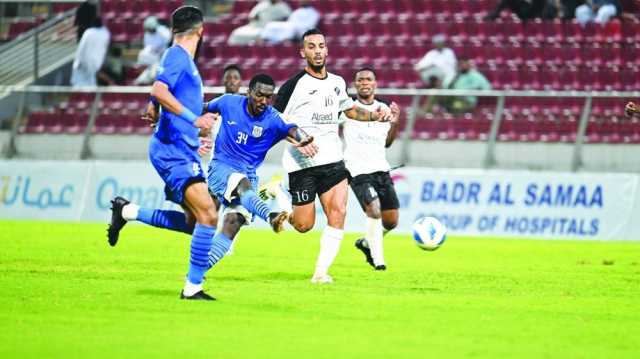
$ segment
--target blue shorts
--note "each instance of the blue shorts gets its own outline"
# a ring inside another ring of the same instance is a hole
[[[197,150],[193,150],[184,143],[180,142],[176,143],[166,143],[158,140],[154,135],[150,141],[149,152],[149,157],[152,164],[164,182],[165,184],[165,195],[168,200],[180,205],[184,204],[184,193],[186,189],[190,184],[198,182],[206,182]]]
[[[235,169],[227,164],[214,159],[209,165],[208,174],[208,186],[210,194],[216,196],[224,206],[232,206],[240,204],[239,199],[235,190],[242,178],[247,178],[250,182],[253,189],[257,191],[258,182],[258,178],[255,172],[249,173]]]

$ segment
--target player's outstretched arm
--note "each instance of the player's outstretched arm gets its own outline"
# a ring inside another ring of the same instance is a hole
[[[316,155],[318,151],[318,147],[313,141],[313,136],[308,135],[305,131],[297,127],[293,127],[288,131],[287,141],[291,143],[304,155],[308,157],[312,157]]]
[[[167,85],[160,81],[155,81],[152,88],[151,94],[157,100],[164,110],[171,112],[192,123],[194,126],[199,128],[205,132],[204,135],[212,128],[215,119],[213,114],[207,113],[201,116],[197,116],[187,108],[182,105],[171,93]]]
[[[359,121],[368,122],[376,121],[381,122],[387,122],[391,120],[391,113],[388,111],[379,107],[374,111],[370,111],[355,105],[350,109],[343,112],[350,119]]]
[[[385,143],[385,147],[387,148],[391,146],[397,136],[398,125],[400,116],[400,109],[398,105],[393,101],[390,105],[391,117],[390,124],[390,128],[387,134],[387,137]]]
[[[633,102],[628,102],[625,107],[625,112],[628,117],[640,116],[640,107]]]

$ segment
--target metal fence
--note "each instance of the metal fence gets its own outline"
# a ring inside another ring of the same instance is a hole
[[[573,145],[573,153],[571,161],[571,167],[573,171],[579,170],[583,164],[583,145],[594,99],[624,99],[631,98],[640,99],[640,91],[628,92],[541,91],[490,91],[415,89],[378,89],[377,94],[381,96],[411,97],[409,108],[402,109],[406,115],[406,124],[400,136],[401,150],[401,159],[406,160],[409,156],[409,145],[412,140],[411,135],[414,131],[417,118],[418,109],[422,100],[429,96],[473,96],[496,99],[496,103],[486,141],[483,168],[493,168],[496,163],[496,145],[505,107],[505,100],[512,98],[572,98],[582,101],[582,108]],[[112,93],[139,94],[148,94],[151,87],[135,87],[129,86],[108,87],[74,88],[66,86],[0,86],[0,94],[4,91],[12,93],[17,96],[19,104],[11,125],[11,132],[8,150],[4,155],[9,158],[16,154],[15,140],[20,134],[19,130],[30,107],[29,94],[41,94],[88,93],[95,94],[89,113],[86,126],[82,132],[84,137],[82,153],[81,158],[90,158],[89,139],[94,133],[94,128],[99,111],[99,107],[103,94]],[[218,95],[224,92],[224,87],[205,87],[205,95],[210,96]],[[247,90],[243,87],[242,93]]]
[[[0,56],[2,63],[0,67],[0,84],[7,85],[23,85],[31,83],[46,74],[73,60],[76,47],[76,29],[73,23],[75,10],[71,9],[63,13],[57,14],[38,26],[20,35],[14,40],[0,46]],[[0,90],[0,97],[4,94]]]

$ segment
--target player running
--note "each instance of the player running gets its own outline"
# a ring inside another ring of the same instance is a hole
[[[326,71],[326,60],[328,51],[324,35],[315,28],[303,34],[300,55],[308,61],[305,69],[286,82],[278,92],[275,108],[282,112],[285,116],[291,116],[294,122],[310,135],[314,137],[314,142],[318,147],[318,154],[313,157],[304,156],[295,146],[287,145],[283,157],[283,166],[289,177],[289,189],[293,206],[289,221],[298,232],[306,232],[313,228],[315,221],[315,199],[318,194],[328,224],[324,229],[320,241],[320,248],[312,283],[329,283],[333,281],[328,271],[338,252],[343,235],[348,193],[347,184],[347,172],[343,161],[342,144],[338,134],[339,113],[342,111],[349,118],[360,121],[387,121],[391,115],[382,109],[372,111],[356,106],[347,93],[344,79]],[[288,210],[291,205],[286,195],[276,190],[269,193],[277,198],[279,205]]]
[[[184,6],[175,10],[172,15],[172,31],[174,38],[174,45],[165,51],[158,69],[158,74],[152,88],[152,95],[162,107],[160,118],[150,142],[149,151],[150,161],[166,185],[165,190],[167,199],[182,206],[185,213],[170,211],[141,211],[128,214],[148,223],[161,223],[165,226],[192,233],[189,269],[181,295],[181,299],[213,300],[214,299],[203,291],[202,284],[203,277],[208,267],[208,254],[212,246],[217,214],[212,200],[208,192],[198,153],[200,132],[210,132],[214,122],[213,114],[195,115],[202,112],[203,102],[202,81],[194,60],[195,53],[204,33],[202,12],[198,8],[191,6]],[[108,230],[109,243],[115,246],[120,231],[126,222],[121,215],[125,202],[114,200],[112,210],[112,220]],[[133,212],[136,208],[128,208]]]
[[[267,205],[255,193],[258,180],[256,171],[263,161],[268,150],[281,140],[285,138],[307,156],[314,156],[318,149],[313,143],[313,138],[307,135],[294,124],[285,122],[278,111],[268,105],[275,91],[275,84],[271,77],[264,75],[256,75],[251,80],[247,96],[227,94],[207,103],[207,111],[219,114],[220,126],[215,141],[215,147],[209,167],[208,181],[210,195],[218,198],[221,204],[222,229],[214,236],[206,267],[207,271],[224,257],[242,225],[248,224],[254,214],[269,223],[275,232],[282,231],[284,223],[290,214],[286,211],[272,212]],[[113,215],[117,223],[124,223],[128,220],[137,220],[159,227],[186,232],[190,231],[183,221],[176,220],[183,214],[178,212],[142,208],[121,198],[115,199],[124,203],[120,210],[114,209]]]
[[[313,139],[294,124],[285,122],[278,111],[268,105],[275,91],[275,84],[272,78],[263,74],[253,76],[250,82],[248,96],[232,95],[224,95],[208,103],[208,111],[219,113],[222,119],[215,142],[215,150],[210,163],[208,180],[210,193],[217,196],[222,204],[221,213],[224,219],[223,229],[215,236],[209,266],[214,266],[227,252],[232,242],[242,225],[248,224],[255,215],[270,223],[275,232],[280,232],[289,215],[287,211],[271,212],[267,204],[260,200],[256,193],[258,181],[256,170],[263,162],[267,152],[282,139],[286,139],[305,156],[313,157],[317,152],[317,147],[312,143]]]
[[[344,158],[346,166],[350,174],[350,185],[367,217],[365,237],[357,240],[355,246],[364,253],[368,263],[377,270],[386,270],[386,266],[383,253],[383,236],[397,226],[399,202],[389,172],[390,166],[386,158],[386,149],[392,145],[397,133],[400,110],[394,102],[390,106],[376,99],[375,92],[377,87],[376,74],[372,68],[363,68],[355,73],[354,86],[357,92],[356,105],[372,112],[381,107],[391,112],[392,116],[390,122],[375,122],[367,123],[345,118],[343,135],[345,143]]]

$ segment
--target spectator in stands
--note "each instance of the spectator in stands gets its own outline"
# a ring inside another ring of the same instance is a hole
[[[432,42],[435,48],[427,52],[425,56],[420,61],[414,65],[414,69],[419,72],[422,79],[427,85],[428,88],[438,88],[444,83],[449,83],[456,73],[456,66],[457,62],[455,54],[450,48],[446,47],[446,39],[445,35],[439,34],[433,37]]]
[[[509,9],[518,16],[521,20],[527,20],[535,18],[540,18],[547,4],[547,0],[500,0],[495,9],[487,15],[486,20],[494,20],[498,18],[503,10]]]
[[[468,59],[462,59],[458,64],[458,71],[456,75],[451,81],[450,83],[446,84],[446,88],[458,90],[491,90],[491,85],[490,83],[483,74],[476,70]],[[445,107],[452,112],[467,112],[471,111],[476,107],[478,100],[476,96],[465,96],[461,97],[452,97],[446,102]]]
[[[81,40],[82,36],[87,29],[92,26],[94,21],[97,16],[97,5],[96,7],[97,0],[88,0],[81,4],[76,10],[74,21],[74,25],[76,26],[77,34],[77,39],[78,43]]]
[[[225,93],[235,94],[239,93],[239,89],[241,85],[242,80],[241,71],[239,67],[234,64],[232,64],[225,67],[223,73],[222,82],[225,88]]]
[[[249,12],[249,24],[236,28],[230,35],[228,42],[229,45],[246,45],[254,42],[259,39],[261,31],[262,31],[268,22],[275,21],[285,20],[291,13],[291,9],[285,2],[278,0],[262,0]]]
[[[122,85],[124,80],[124,65],[122,55],[122,49],[117,46],[111,46],[109,49],[108,54],[101,69],[97,75],[98,81],[98,85],[107,86]]]
[[[542,18],[545,19],[552,19],[559,18],[563,20],[569,20],[574,18],[576,8],[584,3],[584,0],[547,0],[547,5],[543,11]]]
[[[110,40],[110,34],[108,29],[102,25],[101,18],[95,18],[92,26],[84,32],[77,48],[72,68],[71,81],[71,86],[96,86],[96,75],[103,65],[109,44]]]
[[[159,23],[155,16],[148,16],[145,20],[143,24],[144,31],[143,48],[138,55],[138,65],[147,65],[146,69],[134,81],[134,85],[150,84],[154,81],[156,74],[156,68],[160,60],[163,53],[166,49],[171,41],[171,31],[165,26]]]
[[[311,5],[309,0],[302,0],[300,3],[300,7],[293,12],[286,21],[275,21],[269,22],[261,32],[260,37],[263,41],[273,44],[279,43],[288,40],[294,40],[299,38],[308,30],[315,28],[320,18],[320,13]]]
[[[583,26],[590,22],[594,22],[602,25],[608,22],[612,18],[621,14],[622,10],[621,3],[617,0],[587,0],[585,4],[578,6],[575,11],[575,15],[578,22]]]

